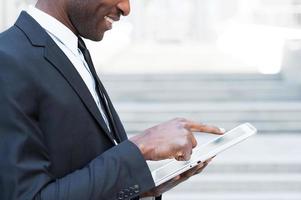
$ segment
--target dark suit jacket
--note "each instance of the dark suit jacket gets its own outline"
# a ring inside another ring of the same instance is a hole
[[[22,12],[14,26],[0,35],[0,200],[26,199],[57,200],[94,200],[131,199],[155,186],[147,165],[138,148],[128,140],[119,118],[109,100],[110,109],[117,128],[117,134],[121,141],[119,145],[114,146],[111,135],[108,131],[97,107],[85,84],[76,70],[68,59],[55,43],[38,23],[26,13]]]

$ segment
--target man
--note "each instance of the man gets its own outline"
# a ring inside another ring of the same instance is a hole
[[[170,158],[175,158],[179,160],[188,160],[193,149],[196,145],[196,141],[192,133],[196,131],[223,134],[218,128],[203,125],[181,118],[169,121],[147,130],[135,137],[128,139],[116,112],[106,92],[97,76],[88,51],[81,37],[96,41],[103,39],[104,32],[112,28],[113,21],[117,21],[121,15],[126,16],[130,11],[129,0],[38,0],[36,8],[32,8],[27,12],[22,12],[14,26],[0,35],[0,196],[0,200],[29,199],[54,200],[68,199],[73,200],[88,200],[134,199],[151,196],[159,196],[166,191],[195,174],[199,173],[208,163],[204,163],[159,187],[155,188],[153,179],[145,160],[160,160]]]

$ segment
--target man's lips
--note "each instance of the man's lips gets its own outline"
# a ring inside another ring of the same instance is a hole
[[[117,21],[119,21],[120,17],[118,16],[110,15],[112,16],[105,16],[104,18],[106,22],[107,31],[108,30],[112,29],[113,23]]]
[[[104,19],[112,24],[117,21],[119,21],[119,17],[107,16],[105,16]]]

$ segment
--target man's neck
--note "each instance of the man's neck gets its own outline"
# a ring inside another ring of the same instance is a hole
[[[68,28],[76,35],[78,35],[78,33],[73,25],[70,20],[65,10],[65,5],[62,5],[58,6],[59,2],[62,2],[60,1],[38,1],[35,6],[38,9],[50,15],[55,18],[62,23]],[[54,5],[55,4],[57,5]]]

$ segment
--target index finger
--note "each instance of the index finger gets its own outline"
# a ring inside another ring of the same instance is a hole
[[[186,128],[187,128],[192,132],[203,132],[215,134],[220,135],[224,134],[225,130],[214,126],[212,126],[203,124],[191,121],[187,121],[186,124]]]

